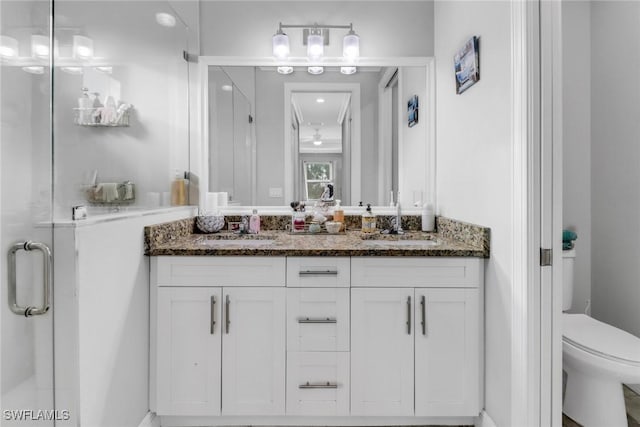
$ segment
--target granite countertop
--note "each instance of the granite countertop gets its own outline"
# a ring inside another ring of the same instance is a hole
[[[420,231],[410,231],[400,235],[389,235],[378,233],[367,233],[351,230],[338,234],[295,234],[281,230],[266,230],[257,235],[240,235],[225,231],[213,234],[199,234],[194,232],[193,218],[150,227],[145,230],[145,242],[146,254],[152,256],[236,256],[240,255],[265,256],[420,256],[453,257],[489,257],[489,229],[457,222],[448,223],[439,221],[439,233],[424,233]]]

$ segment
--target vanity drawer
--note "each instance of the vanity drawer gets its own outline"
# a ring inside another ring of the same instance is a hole
[[[287,400],[286,413],[293,415],[349,415],[349,352],[326,352],[322,353],[312,352],[299,353],[290,351],[287,355]]]
[[[251,256],[161,256],[156,258],[156,282],[158,286],[285,286],[285,269],[286,264],[285,257]]]
[[[350,301],[350,290],[346,288],[287,288],[287,351],[349,351]]]
[[[353,257],[351,261],[352,275],[351,287],[466,287],[471,288],[478,287],[483,281],[484,272],[483,267],[484,260],[480,258],[467,257]]]
[[[287,257],[287,286],[292,287],[349,287],[350,283],[350,257]]]

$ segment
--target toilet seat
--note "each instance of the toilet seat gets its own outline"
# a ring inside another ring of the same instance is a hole
[[[640,367],[640,338],[583,314],[573,314],[563,313],[563,341],[591,354],[613,361],[627,365]]]

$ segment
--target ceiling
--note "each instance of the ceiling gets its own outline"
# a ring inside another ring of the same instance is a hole
[[[349,104],[350,94],[342,92],[297,92],[292,95],[292,105],[300,124],[300,152],[313,152],[336,153],[342,152],[342,126],[341,122],[345,111]],[[321,145],[313,145],[314,137],[316,133],[320,134]],[[317,102],[320,98],[323,102]]]

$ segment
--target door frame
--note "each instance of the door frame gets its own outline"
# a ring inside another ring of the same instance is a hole
[[[512,141],[512,256],[513,278],[512,308],[511,425],[532,426],[561,426],[562,398],[562,343],[561,339],[562,257],[561,235],[562,225],[562,143],[561,78],[561,2],[546,2],[542,0],[511,0]],[[552,249],[552,266],[540,267],[540,248]]]

